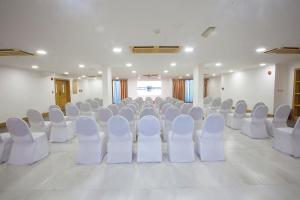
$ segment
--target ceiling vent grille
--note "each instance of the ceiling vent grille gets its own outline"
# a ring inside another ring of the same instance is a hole
[[[34,54],[27,52],[17,49],[0,49],[0,56],[33,56]]]
[[[132,46],[131,49],[132,53],[136,54],[139,53],[178,53],[180,50],[181,49],[180,46]]]
[[[144,77],[151,78],[155,77],[156,78],[160,76],[159,74],[143,74]]]
[[[282,47],[280,48],[276,48],[265,52],[265,53],[269,53],[282,54],[300,54],[300,48],[298,47]]]

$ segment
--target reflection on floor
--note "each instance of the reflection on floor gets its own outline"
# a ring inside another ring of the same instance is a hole
[[[225,139],[226,161],[211,163],[197,161],[193,163],[179,164],[169,163],[166,154],[163,163],[145,164],[140,164],[135,161],[131,164],[108,165],[104,160],[100,165],[92,166],[82,166],[74,164],[74,153],[77,147],[77,139],[64,144],[51,144],[51,153],[49,157],[31,166],[24,167],[10,166],[6,164],[0,165],[0,199],[7,200],[39,200],[43,199],[60,200],[95,199],[99,200],[114,199],[135,199],[139,200],[156,199],[172,200],[205,199],[234,199],[277,200],[281,199],[292,200],[300,200],[300,160],[283,154],[272,149],[270,140],[254,140],[242,135],[237,131],[226,128]],[[166,145],[163,150],[166,151]]]

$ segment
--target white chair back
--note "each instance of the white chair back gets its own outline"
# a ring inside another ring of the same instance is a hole
[[[242,102],[238,103],[235,109],[234,116],[238,118],[243,118],[245,115],[247,109],[247,105],[244,101],[240,101]]]
[[[252,122],[255,123],[263,122],[264,123],[268,113],[268,107],[264,105],[259,105],[261,106],[256,107],[253,113],[252,118]]]
[[[110,139],[112,139],[116,137],[129,137],[130,135],[130,127],[127,119],[121,116],[117,115],[112,117],[111,117],[108,122],[108,130]]]
[[[172,104],[170,103],[166,103],[162,105],[161,109],[161,113],[164,114],[167,108],[172,106]]]
[[[208,96],[204,98],[203,103],[205,105],[210,105],[212,101],[212,97]]]
[[[274,119],[273,118],[273,123],[278,124],[283,124],[285,125],[289,116],[289,115],[291,111],[290,106],[285,104],[278,106],[275,112]]]
[[[236,106],[235,106],[236,108],[238,104],[241,103],[245,103],[246,105],[246,101],[244,100],[240,100],[236,102]]]
[[[113,104],[111,104],[108,106],[108,110],[109,109],[112,111],[113,115],[117,115],[119,113],[119,109],[117,105]]]
[[[83,102],[80,106],[80,112],[81,112],[85,114],[86,113],[90,113],[92,111],[91,108],[90,103],[86,102]]]
[[[157,114],[153,108],[147,108],[143,109],[140,115],[141,118],[148,115],[152,115],[156,117],[157,115]]]
[[[75,104],[78,109],[80,110],[80,109],[82,102],[80,100],[79,102],[75,102],[77,103]]]
[[[17,118],[9,118],[8,120],[7,118],[6,125],[8,130],[11,134],[14,141],[23,142],[32,142],[33,140],[33,138],[30,130],[28,126],[24,120]]]
[[[76,130],[79,135],[79,139],[82,140],[91,140],[100,139],[100,137],[98,133],[98,128],[95,120],[89,117],[83,116],[82,117],[78,117],[80,118],[76,121]]]
[[[133,110],[136,115],[138,111],[138,109],[135,104],[127,104],[128,107]]]
[[[135,117],[134,116],[134,112],[131,108],[127,107],[123,107],[119,112],[119,116],[120,115],[124,117],[130,122],[134,121]]]
[[[67,116],[72,117],[77,117],[81,114],[80,113],[79,109],[75,105],[71,103],[67,103],[65,106],[66,114]]]
[[[57,109],[61,110],[61,108],[57,105],[50,105],[49,107],[49,111],[52,109]]]
[[[99,108],[99,104],[97,103],[98,102],[93,100],[89,102],[92,110],[95,111]]]
[[[184,114],[188,114],[189,110],[193,107],[193,104],[191,103],[185,103],[181,105],[181,113]]]
[[[32,109],[29,109],[27,112],[27,117],[30,124],[40,124],[44,123],[44,119],[41,114],[41,113],[36,110]]]
[[[139,135],[148,136],[160,135],[160,124],[159,120],[155,117],[151,115],[147,115],[149,116],[145,116],[139,121],[138,125]]]
[[[218,113],[211,113],[213,114],[209,114],[207,118],[204,120],[203,129],[202,127],[201,137],[205,138],[218,137],[223,136],[225,121],[224,123],[224,119],[222,115]]]
[[[110,109],[106,108],[99,108],[96,112],[96,120],[102,122],[106,123],[113,115],[112,111]]]
[[[211,107],[216,108],[220,107],[221,105],[221,98],[217,97],[219,98],[216,98],[212,101],[211,106]]]
[[[203,111],[201,107],[197,106],[194,107],[193,107],[189,110],[189,114],[195,121],[202,120],[203,118]]]
[[[167,108],[165,112],[165,120],[172,122],[175,118],[181,114],[179,109],[177,107],[171,106]]]
[[[49,118],[52,124],[57,125],[66,125],[66,124],[63,112],[61,110],[57,109],[53,108],[55,109],[51,109],[49,113]]]
[[[172,137],[176,135],[181,136],[185,136],[190,135],[192,137],[193,132],[194,128],[194,122],[192,117],[188,115],[182,114],[175,118],[172,124]]]
[[[103,100],[99,98],[95,98],[94,100],[98,102],[97,103],[100,105],[98,106],[103,106]]]
[[[253,116],[254,110],[258,107],[262,105],[266,105],[262,102],[259,102],[255,104],[251,113],[251,116]]]

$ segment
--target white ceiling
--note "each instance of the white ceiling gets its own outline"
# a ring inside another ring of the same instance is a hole
[[[48,52],[46,56],[23,57],[0,57],[0,66],[22,67],[30,69],[32,65],[40,65],[39,70],[60,73],[67,71],[72,75],[97,75],[97,71],[109,67],[113,67],[113,75],[126,78],[145,73],[158,73],[162,74],[165,69],[169,70],[168,76],[178,76],[192,73],[192,68],[199,65],[204,73],[214,73],[218,74],[226,72],[230,69],[238,70],[243,68],[258,67],[261,62],[272,64],[293,62],[300,59],[299,55],[266,55],[256,53],[255,49],[262,46],[270,49],[283,46],[300,46],[300,0],[294,0],[183,0],[93,0],[0,0],[0,48],[16,48],[32,52],[42,48]],[[183,52],[176,54],[144,55],[132,55],[129,50],[129,45],[170,45],[191,46],[195,48],[194,52],[189,54]],[[209,26],[217,26],[214,34],[206,39],[201,37],[201,33]],[[112,53],[112,48],[117,46],[123,48],[123,52],[119,54]],[[218,68],[214,66],[216,62],[220,62],[224,65]],[[81,69],[77,68],[79,64],[85,64],[87,68]],[[133,67],[129,68],[125,67],[126,62],[132,63]],[[177,62],[177,67],[171,67],[170,62]],[[155,29],[160,29],[160,34],[153,33]],[[137,70],[137,75],[131,74],[131,70]]]

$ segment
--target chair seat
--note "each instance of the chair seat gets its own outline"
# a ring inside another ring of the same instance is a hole
[[[285,127],[283,128],[278,128],[277,127],[278,131],[277,133],[282,134],[292,134],[293,132],[293,128]]]

